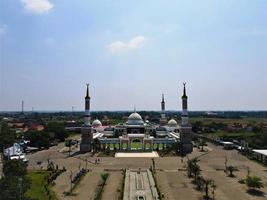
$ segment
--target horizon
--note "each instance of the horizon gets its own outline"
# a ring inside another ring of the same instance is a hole
[[[68,110],[35,110],[33,111],[29,110],[25,110],[22,112],[27,114],[30,113],[58,113],[62,112],[69,113],[82,113],[85,111],[83,110],[78,110],[74,111]],[[267,110],[188,110],[189,113],[196,112],[267,112]],[[91,114],[93,112],[134,112],[134,110],[90,110]],[[136,110],[137,114],[139,112],[163,112],[160,110]],[[10,111],[6,110],[7,111],[0,111],[0,113],[22,113],[21,109],[19,112],[18,110],[14,111]],[[166,113],[171,112],[182,112],[182,110],[165,110]]]
[[[2,0],[0,10],[0,111],[20,111],[22,99],[25,103],[25,109],[30,111],[32,107],[38,110],[71,110],[72,105],[76,110],[83,110],[86,82],[90,82],[91,110],[130,110],[135,106],[141,110],[160,110],[161,93],[165,93],[166,109],[181,111],[182,82],[187,82],[188,110],[204,110],[208,111],[221,110],[249,110],[256,111],[267,110],[267,20],[267,1],[257,0],[215,1],[209,0],[198,2],[192,0],[179,2],[174,1],[150,0],[143,2],[108,1],[103,2],[78,0],[74,2],[55,0],[14,0]]]

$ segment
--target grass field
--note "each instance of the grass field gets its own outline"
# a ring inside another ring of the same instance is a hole
[[[27,176],[31,181],[31,186],[29,190],[28,190],[26,194],[29,198],[39,200],[49,200],[49,196],[48,196],[44,187],[46,181],[45,180],[49,172],[47,171],[29,171],[27,175]],[[52,198],[52,200],[56,200],[57,199],[55,194],[52,190],[50,185],[48,188]]]

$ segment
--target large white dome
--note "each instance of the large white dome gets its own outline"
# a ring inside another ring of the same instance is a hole
[[[177,122],[173,119],[172,119],[168,121],[168,126],[174,127],[178,125]]]
[[[100,120],[96,119],[92,122],[92,126],[95,127],[102,126],[102,124]]]
[[[144,121],[143,121],[141,116],[136,112],[135,112],[131,114],[130,114],[128,118],[127,124],[132,125],[140,125],[144,124]]]

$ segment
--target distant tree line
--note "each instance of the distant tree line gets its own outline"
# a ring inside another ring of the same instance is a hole
[[[29,131],[24,133],[24,137],[25,139],[30,141],[30,145],[34,147],[42,148],[47,148],[53,143],[57,142],[61,142],[65,140],[68,136],[68,132],[65,129],[65,127],[63,123],[55,122],[49,122],[45,127],[44,131]]]

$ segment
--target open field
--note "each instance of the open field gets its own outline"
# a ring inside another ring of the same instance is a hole
[[[37,169],[41,167],[36,165],[37,160],[43,160],[43,167],[44,169],[48,158],[60,167],[64,166],[68,169],[56,179],[56,184],[53,188],[59,199],[93,199],[95,191],[101,179],[101,174],[107,171],[110,175],[104,188],[102,199],[106,200],[117,199],[122,182],[122,175],[121,170],[131,168],[136,169],[141,168],[148,169],[152,164],[151,158],[124,158],[104,157],[100,158],[100,164],[95,164],[96,157],[92,157],[88,154],[74,154],[70,157],[65,154],[59,153],[60,145],[28,156],[29,160],[29,169]],[[263,182],[267,184],[267,169],[241,155],[235,150],[224,151],[221,146],[208,145],[209,152],[201,152],[197,149],[188,157],[200,156],[199,164],[201,168],[201,174],[205,177],[212,178],[218,187],[215,191],[215,197],[219,200],[256,200],[267,199],[267,196],[252,196],[246,192],[247,189],[245,185],[238,182],[241,179],[245,178],[247,174],[247,167],[249,167],[251,175],[256,175],[262,178]],[[186,162],[186,157],[182,161],[181,157],[160,157],[155,159],[156,177],[161,193],[164,193],[165,199],[177,200],[192,199],[198,199],[202,197],[203,193],[196,190],[191,182],[193,180],[188,178],[185,170]],[[64,196],[64,191],[68,191],[70,187],[70,170],[74,174],[78,172],[79,167],[86,168],[85,157],[88,157],[87,168],[91,170],[82,180],[74,192],[75,196]],[[239,171],[235,172],[236,177],[233,178],[227,177],[223,170],[224,168],[225,156],[227,156],[228,164],[238,167]],[[261,190],[267,195],[267,186]]]

